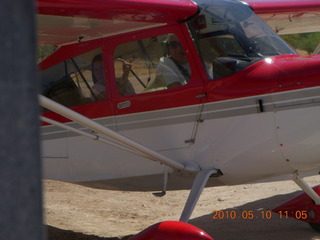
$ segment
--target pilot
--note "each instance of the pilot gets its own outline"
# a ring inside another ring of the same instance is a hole
[[[162,79],[168,88],[178,87],[184,85],[189,81],[191,72],[189,63],[188,62],[184,51],[181,45],[179,38],[174,34],[168,34],[165,43],[168,50],[168,57],[161,57],[157,69],[157,77],[161,76]]]
[[[94,84],[92,88],[92,90],[95,96],[98,101],[107,99],[106,98],[106,84],[104,72],[104,66],[102,56],[102,54],[98,54],[93,58],[92,63],[92,77]],[[131,64],[125,61],[123,61],[123,73],[121,78],[116,78],[116,83],[118,92],[122,95],[128,95],[135,94],[134,88],[128,79],[129,74],[131,69]]]

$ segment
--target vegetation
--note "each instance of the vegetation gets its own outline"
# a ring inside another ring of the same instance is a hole
[[[295,49],[298,50],[302,50],[306,51],[309,55],[313,53],[315,49],[320,42],[320,33],[318,32],[316,33],[304,33],[298,34],[282,35],[281,37]]]
[[[45,58],[53,53],[56,49],[54,46],[50,45],[38,45],[38,60],[39,62],[43,60]]]

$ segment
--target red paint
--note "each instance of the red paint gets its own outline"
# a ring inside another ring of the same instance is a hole
[[[110,101],[106,100],[107,101],[100,101],[95,103],[71,107],[71,109],[77,112],[82,114],[87,117],[92,119],[102,117],[111,116],[113,111],[112,108]],[[51,111],[47,111],[49,112],[44,112],[42,115],[51,119],[53,119],[60,122],[70,122],[72,121],[58,114]]]
[[[320,11],[319,1],[317,0],[284,0],[280,1],[276,0],[247,0],[248,4],[252,7],[256,14],[261,14],[270,13],[274,14],[278,13],[295,12],[303,12],[308,11],[313,12]]]
[[[170,240],[213,240],[209,235],[200,229],[192,225],[183,222],[169,221],[158,223],[146,229],[134,236],[129,239],[130,240]]]
[[[208,101],[212,102],[258,95],[274,93],[311,87],[318,86],[320,85],[320,77],[318,73],[320,68],[320,60],[319,56],[307,56],[303,57],[298,55],[281,55],[275,57],[269,58],[270,61],[266,60],[262,60],[231,76],[211,81],[208,84],[207,90],[208,96]]]
[[[90,40],[121,33],[122,32],[129,32],[152,27],[156,24],[160,25],[176,23],[182,21],[184,21],[198,13],[198,7],[194,2],[187,0],[116,0],[58,0],[54,1],[50,0],[37,0],[37,13],[41,15],[39,19],[38,30],[38,43],[45,45],[49,45],[60,46],[67,43]]]
[[[71,44],[66,46],[62,46],[56,51],[47,58],[38,64],[38,69],[41,71],[46,69],[59,63],[76,56],[81,54],[92,50],[97,48],[101,48],[103,44],[106,41],[103,39],[96,39],[98,40],[87,41],[89,42],[77,43]]]
[[[182,40],[184,47],[189,49],[188,53],[186,53],[190,66],[192,66],[192,75],[188,84],[181,87],[166,90],[127,96],[122,96],[116,92],[115,81],[111,81],[111,87],[110,85],[112,99],[114,107],[114,114],[119,115],[135,113],[156,110],[175,108],[180,107],[200,104],[203,99],[196,97],[204,92],[204,83],[206,82],[205,73],[197,70],[198,64],[202,65],[192,42],[190,38],[186,38],[185,36],[189,35],[188,30],[184,24],[176,24],[174,25],[168,26],[149,31],[143,31],[139,33],[129,35],[118,38],[109,39],[108,46],[112,48],[115,47],[124,42],[132,41],[149,37],[153,35],[161,35],[173,32]],[[131,101],[131,108],[119,109],[117,108],[117,104],[126,101]],[[109,79],[115,78],[112,65],[109,72]],[[109,62],[113,62],[113,58],[112,54],[109,54]]]
[[[106,76],[108,80],[107,85],[109,100],[73,107],[72,109],[90,118],[97,118],[166,109],[196,105],[205,102],[207,103],[240,98],[281,92],[312,87],[320,86],[320,56],[302,57],[298,55],[281,55],[257,62],[239,72],[227,77],[209,81],[185,24],[173,23],[173,21],[180,20],[190,16],[196,12],[198,6],[186,0],[170,0],[158,1],[148,0],[136,1],[132,0],[108,1],[108,5],[105,0],[59,0],[54,2],[47,0],[38,0],[39,13],[55,14],[73,16],[73,14],[85,14],[89,17],[95,10],[97,15],[109,13],[105,17],[110,18],[132,11],[136,13],[151,13],[150,6],[154,7],[158,13],[162,13],[168,16],[167,23],[171,21],[170,25],[131,32],[125,32],[117,35],[84,42],[71,44],[62,47],[39,65],[40,71],[68,59],[96,48],[102,48],[104,57],[107,61],[106,65],[107,71]],[[113,68],[113,49],[121,43],[158,35],[165,34],[172,32],[176,33],[182,41],[184,48],[188,49],[187,55],[192,71],[192,75],[189,83],[181,87],[167,90],[127,96],[121,96],[116,92]],[[275,1],[260,2],[256,1],[249,2],[257,8],[265,8]],[[131,101],[131,107],[118,110],[117,105],[125,101]],[[58,120],[67,121],[51,113],[45,113]],[[106,11],[105,4],[109,10],[112,6],[116,6],[115,11]],[[313,1],[303,1],[307,6],[311,6]],[[198,98],[202,93],[206,93],[207,98]],[[293,5],[299,6],[298,1],[291,1]],[[156,14],[158,17],[156,21],[165,20]]]
[[[197,13],[198,7],[194,2],[186,0],[174,0],[176,1],[168,0],[141,0],[137,1],[133,0],[54,0],[56,1],[48,0],[38,0],[37,3],[38,14],[74,17],[82,16],[83,17],[103,19],[112,19],[130,21],[162,22],[166,23],[180,21],[185,19]]]
[[[313,201],[306,193],[303,193],[299,195],[290,200],[275,208],[273,211],[280,214],[280,217],[284,219],[288,217],[295,218],[299,220],[311,223],[320,223],[320,205],[315,205]],[[319,195],[320,195],[320,185],[313,188],[315,192]]]
[[[110,116],[173,108],[194,105],[201,103],[205,99],[195,97],[203,93],[207,93],[206,103],[259,95],[268,94],[311,87],[320,86],[320,77],[319,73],[320,63],[320,56],[310,56],[304,57],[297,55],[282,55],[271,58],[268,60],[262,60],[233,75],[215,80],[208,81],[201,65],[200,59],[192,56],[197,56],[194,49],[190,48],[190,53],[191,57],[189,60],[193,70],[192,78],[187,85],[173,89],[129,96],[120,96],[112,85],[111,99],[105,101],[72,107],[72,109],[90,118],[97,118]],[[99,47],[107,41],[107,38],[79,44],[74,44],[69,46],[63,47],[49,58],[39,65],[39,69],[44,69],[61,61],[65,60],[82,52]],[[131,108],[118,109],[117,104],[125,101],[131,101]],[[112,79],[114,73],[110,70],[108,79]],[[179,32],[174,26],[171,26],[172,30]],[[112,59],[111,53],[108,60]]]

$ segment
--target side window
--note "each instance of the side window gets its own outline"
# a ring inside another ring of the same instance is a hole
[[[47,97],[59,103],[68,107],[89,103],[105,99],[105,85],[103,63],[101,49],[97,49],[67,60],[42,71],[40,73],[42,88],[42,94]]]
[[[191,73],[190,67],[179,39],[175,34],[165,34],[167,35],[162,35],[122,44],[117,47],[114,52],[114,62],[117,91],[122,95],[129,95],[162,90],[169,88],[182,86],[188,83]]]
[[[223,77],[229,76],[235,73],[237,69],[235,65],[239,62],[231,60],[232,57],[236,58],[240,58],[246,54],[241,46],[232,34],[221,34],[221,35],[211,36],[203,38],[199,38],[199,43],[200,49],[207,72],[210,79],[217,79]]]

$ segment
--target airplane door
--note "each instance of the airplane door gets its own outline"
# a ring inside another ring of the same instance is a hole
[[[178,27],[166,27],[166,28],[135,35],[131,35],[113,41],[107,46],[112,46],[113,52],[109,61],[113,63],[110,79],[114,79],[112,83],[113,95],[113,105],[117,131],[126,136],[156,151],[162,151],[189,147],[195,140],[197,122],[201,111],[201,104],[204,100],[203,95],[203,83],[195,65],[182,30]]]
[[[107,95],[106,88],[103,84],[104,80],[104,65],[102,42],[94,41],[89,43],[77,44],[60,48],[56,53],[43,62],[44,69],[40,73],[42,89],[42,94],[48,98],[73,110],[89,118],[94,119],[99,123],[114,130],[114,123],[113,112],[110,99]],[[69,181],[84,181],[88,179],[92,179],[103,178],[107,175],[116,174],[116,169],[120,168],[117,162],[105,163],[109,148],[104,144],[93,141],[74,132],[52,125],[47,125],[42,127],[42,151],[44,166],[44,174],[46,178],[50,178]],[[71,127],[84,131],[88,130],[53,112],[43,109],[43,115],[48,118],[66,124]],[[100,64],[93,64],[95,58]],[[99,71],[100,75],[95,75],[95,71]],[[103,93],[98,93],[96,89],[100,89]],[[48,67],[44,65],[52,64]],[[98,79],[99,76],[103,79]]]

